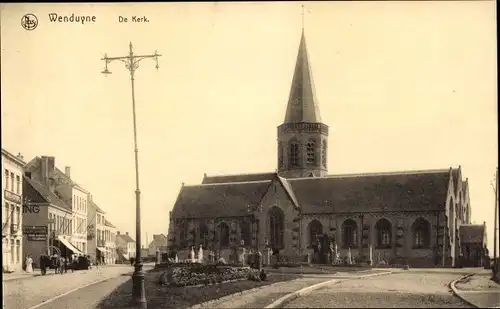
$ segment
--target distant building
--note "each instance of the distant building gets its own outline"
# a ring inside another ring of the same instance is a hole
[[[88,203],[87,212],[88,227],[87,232],[87,237],[88,253],[92,259],[98,261],[102,264],[105,260],[106,255],[105,240],[105,218],[104,220],[105,213],[93,200],[92,195],[89,194],[87,198]]]
[[[129,260],[133,257],[135,258],[136,256],[136,244],[135,240],[130,237],[128,232],[124,233],[126,234],[121,234],[118,230],[116,236],[116,238],[117,258],[118,261]]]
[[[279,251],[281,257],[291,261],[303,261],[311,259],[313,263],[329,263],[330,246],[337,247],[342,259],[350,252],[356,261],[383,261],[390,264],[408,263],[413,266],[455,266],[461,251],[459,229],[460,225],[470,223],[469,183],[463,179],[461,167],[433,170],[337,175],[328,175],[329,127],[321,120],[304,33],[302,34],[283,123],[277,127],[277,172],[271,173],[204,176],[201,184],[182,186],[170,216],[169,245],[176,250],[181,259],[188,258],[192,247],[202,246],[229,261],[237,259],[236,251],[241,246],[264,253],[270,250]],[[366,147],[368,160],[370,148]]]
[[[117,259],[116,244],[116,226],[106,219],[105,220],[105,244],[106,254],[105,263],[108,264],[113,264],[115,263]]]
[[[484,266],[484,259],[487,254],[487,238],[486,221],[482,224],[464,224],[459,227],[460,242],[461,250],[461,254],[463,259],[462,264],[463,267],[480,267]]]
[[[87,254],[87,209],[88,205],[87,198],[89,192],[83,188],[71,179],[70,167],[66,167],[64,173],[55,166],[55,158],[51,156],[43,156],[32,159],[26,166],[24,171],[30,173],[30,178],[42,184],[47,187],[62,201],[71,208],[72,213],[71,217],[64,218],[71,221],[69,232],[70,236],[68,240],[83,254]]]
[[[163,234],[155,234],[153,235],[153,239],[151,242],[148,246],[148,256],[156,256],[156,253],[158,249],[161,253],[167,252],[168,245],[168,241],[167,237]]]
[[[68,189],[63,186],[58,185],[58,176],[56,170],[54,157],[44,157],[40,158],[35,158],[26,165],[23,185],[23,189],[25,194],[25,204],[23,208],[23,220],[27,235],[23,239],[23,247],[24,253],[32,255],[34,262],[38,264],[40,255],[48,253],[52,254],[56,253],[65,256],[84,253],[73,242],[72,238],[75,221],[72,204],[64,201],[62,191]],[[43,229],[47,229],[47,235],[43,236]]]
[[[22,234],[23,218],[22,214],[23,192],[23,168],[25,164],[21,155],[16,156],[2,148],[2,167],[4,170],[4,179],[2,182],[2,203],[3,207],[2,222],[2,261],[3,269],[10,271],[18,271],[22,270],[24,256],[22,248]]]

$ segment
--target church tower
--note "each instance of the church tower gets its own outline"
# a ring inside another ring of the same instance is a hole
[[[327,175],[328,126],[322,123],[315,93],[312,72],[309,63],[304,30],[303,28],[292,82],[286,112],[284,123],[278,126],[278,174],[285,178],[314,177],[319,177]]]

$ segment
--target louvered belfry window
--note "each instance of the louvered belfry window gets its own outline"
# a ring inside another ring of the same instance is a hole
[[[299,146],[298,142],[294,141],[292,141],[289,146],[290,147],[289,152],[289,162],[291,167],[297,167],[300,165],[299,156],[300,152],[299,150]]]

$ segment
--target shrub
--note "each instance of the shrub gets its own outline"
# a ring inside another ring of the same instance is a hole
[[[181,267],[173,269],[172,283],[171,284],[175,286],[189,286],[202,284],[221,283],[225,281],[243,279],[248,279],[253,275],[258,277],[258,271],[253,269],[247,268],[221,267],[217,267],[213,265],[205,265],[197,267]]]

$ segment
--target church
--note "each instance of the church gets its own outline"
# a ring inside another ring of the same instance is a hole
[[[278,252],[281,258],[292,262],[307,261],[320,249],[335,244],[341,256],[351,255],[357,261],[384,261],[389,264],[407,264],[417,267],[432,266],[449,267],[456,266],[462,251],[460,226],[472,223],[468,181],[462,177],[461,168],[445,167],[438,170],[409,171],[363,174],[329,175],[327,158],[329,126],[322,123],[315,93],[312,72],[309,62],[304,31],[302,31],[284,122],[277,127],[277,171],[268,173],[225,175],[204,175],[202,183],[197,185],[183,185],[171,212],[168,239],[169,248],[176,251],[180,259],[188,258],[192,247],[201,247],[228,261],[233,260],[237,250],[266,252],[270,248]],[[313,259],[312,263],[327,263],[319,259]]]

